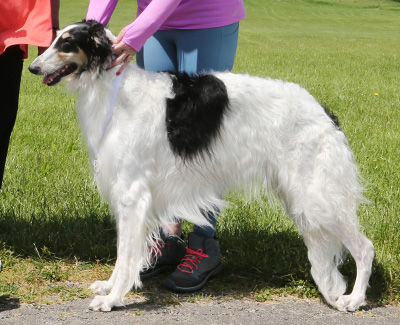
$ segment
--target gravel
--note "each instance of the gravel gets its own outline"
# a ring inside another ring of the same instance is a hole
[[[83,324],[87,325],[96,324],[164,324],[188,323],[217,324],[357,324],[363,325],[374,324],[400,324],[400,306],[368,307],[354,313],[345,313],[336,311],[325,304],[315,300],[307,300],[289,297],[291,298],[280,298],[262,303],[243,299],[239,300],[230,300],[215,298],[209,300],[192,303],[184,302],[177,304],[152,304],[130,298],[126,302],[126,306],[117,308],[108,313],[88,311],[88,306],[91,299],[79,299],[63,304],[42,306],[22,304],[14,304],[0,305],[0,324],[14,325],[73,324]]]

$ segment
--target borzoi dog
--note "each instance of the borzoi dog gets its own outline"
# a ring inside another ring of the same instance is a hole
[[[175,217],[200,225],[208,225],[202,210],[218,210],[224,207],[223,194],[231,188],[259,189],[276,194],[297,226],[304,239],[311,265],[311,273],[321,293],[329,304],[342,311],[353,311],[364,304],[374,253],[373,244],[360,232],[356,211],[362,199],[362,189],[358,182],[358,170],[345,135],[334,122],[334,118],[305,90],[293,83],[223,72],[192,76],[176,74],[145,72],[131,63],[120,77],[116,77],[117,68],[106,70],[112,59],[112,33],[93,20],[69,25],[59,32],[51,47],[33,62],[29,68],[32,73],[44,76],[44,84],[54,85],[67,80],[69,89],[78,92],[77,110],[83,134],[86,139],[94,167],[94,174],[100,193],[109,203],[116,220],[118,231],[117,259],[114,271],[108,281],[97,281],[91,287],[97,295],[89,306],[92,310],[110,311],[112,307],[123,304],[123,297],[133,287],[141,287],[140,271],[149,266],[151,251],[161,223]],[[356,261],[357,275],[352,294],[345,295],[346,283],[338,268],[348,250]]]

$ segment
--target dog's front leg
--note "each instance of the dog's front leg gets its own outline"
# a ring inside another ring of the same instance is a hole
[[[117,204],[115,210],[118,230],[118,242],[116,267],[112,275],[108,281],[102,282],[95,282],[92,286],[93,289],[99,289],[100,294],[109,290],[109,294],[105,296],[96,296],[91,303],[89,308],[96,311],[110,311],[112,307],[123,305],[123,298],[133,285],[138,288],[141,284],[139,274],[148,251],[148,247],[146,243],[146,239],[148,232],[146,219],[152,203],[150,191],[146,185],[136,182]]]
[[[108,281],[97,281],[90,285],[89,289],[93,291],[95,294],[103,296],[109,294],[115,282],[118,275],[118,269],[119,263],[116,263],[116,264],[113,271],[111,276]]]

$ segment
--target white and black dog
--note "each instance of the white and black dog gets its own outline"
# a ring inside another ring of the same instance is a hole
[[[68,88],[79,93],[77,108],[83,133],[88,145],[98,187],[102,195],[109,203],[117,222],[118,234],[117,261],[109,281],[97,281],[91,287],[97,295],[89,307],[94,310],[110,311],[112,307],[123,304],[123,297],[133,287],[141,286],[139,272],[149,265],[151,249],[162,222],[177,217],[199,225],[209,224],[200,211],[224,208],[223,194],[230,188],[244,188],[254,193],[254,189],[274,192],[298,227],[308,249],[312,275],[321,293],[329,304],[342,311],[354,311],[364,303],[374,255],[374,245],[360,232],[356,211],[363,197],[358,180],[359,173],[345,135],[336,124],[333,117],[305,90],[293,83],[223,72],[192,76],[176,74],[145,72],[131,63],[120,77],[115,77],[118,67],[105,71],[112,59],[112,34],[100,24],[93,21],[86,21],[68,26],[61,31],[49,49],[32,63],[29,69],[32,73],[45,76],[43,82],[48,85],[55,85],[64,80],[68,82]],[[346,283],[338,268],[347,249],[354,258],[357,268],[357,275],[352,294],[345,295]]]

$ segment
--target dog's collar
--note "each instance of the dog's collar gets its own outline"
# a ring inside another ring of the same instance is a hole
[[[118,75],[113,79],[112,84],[111,92],[109,100],[109,107],[107,111],[106,116],[103,122],[101,131],[98,143],[96,147],[92,146],[92,151],[94,156],[93,163],[94,170],[97,174],[101,169],[101,164],[98,153],[100,146],[104,136],[112,117],[115,107],[118,95],[121,82],[125,72],[124,70],[120,75]]]

